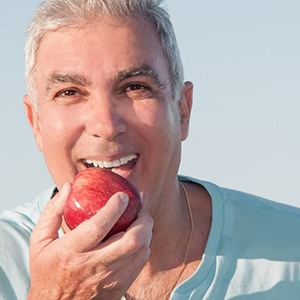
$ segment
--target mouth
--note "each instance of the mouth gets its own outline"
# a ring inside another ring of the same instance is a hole
[[[137,162],[138,156],[137,154],[132,154],[125,156],[118,159],[109,161],[95,160],[87,159],[83,160],[84,165],[88,168],[93,168],[95,167],[109,170],[119,174],[123,176],[131,171]]]

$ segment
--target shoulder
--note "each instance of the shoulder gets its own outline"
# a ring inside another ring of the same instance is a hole
[[[39,195],[32,201],[23,204],[11,210],[7,210],[3,211],[0,215],[0,234],[1,238],[0,253],[0,263],[2,267],[4,261],[9,261],[7,262],[22,260],[23,259],[23,255],[27,255],[28,250],[29,246],[29,241],[30,235],[38,220],[44,207],[50,198],[53,192],[53,188],[47,190]],[[10,260],[9,257],[14,257],[12,256],[16,257]]]
[[[208,192],[211,198],[213,211],[212,215],[213,219],[212,228],[217,228],[218,236],[225,234],[232,237],[236,242],[240,241],[241,245],[246,245],[250,243],[253,245],[260,243],[261,247],[265,247],[267,242],[272,242],[275,248],[283,250],[284,243],[300,248],[300,231],[297,229],[300,228],[300,208],[280,203],[251,194],[218,186],[212,183],[188,177],[180,177],[181,179],[191,181],[202,185]]]
[[[15,299],[25,299],[28,291],[30,279],[29,274],[29,247],[30,235],[44,207],[52,195],[54,188],[50,188],[39,195],[32,201],[25,203],[14,209],[3,211],[0,215],[0,234],[1,238],[0,253],[0,298]]]
[[[38,195],[32,201],[26,202],[19,206],[13,209],[9,210],[4,210],[0,215],[0,220],[1,224],[0,229],[5,225],[2,224],[7,224],[7,226],[11,226],[15,228],[19,227],[29,231],[32,231],[41,214],[41,213],[54,192],[55,188],[51,187]]]
[[[264,218],[267,217],[267,220],[271,221],[272,220],[277,223],[284,223],[284,220],[288,219],[289,223],[284,225],[292,225],[294,220],[295,223],[300,225],[300,208],[281,203],[255,195],[243,192],[230,189],[223,189],[224,193],[226,196],[226,206],[229,209],[233,209],[240,213],[247,212],[253,216],[251,217],[259,217],[260,216]]]
[[[299,293],[299,278],[294,275],[299,273],[300,263],[300,209],[298,208],[275,202],[255,195],[221,187],[211,183],[183,176],[180,180],[192,181],[203,186],[210,194],[212,205],[212,221],[211,228],[203,259],[197,272],[181,287],[180,292],[190,291],[192,286],[199,295],[205,290],[212,294],[214,299],[223,299],[226,293],[226,299],[242,297],[246,292],[254,297],[261,297],[273,298],[279,295],[289,295],[291,299],[298,299]],[[219,287],[216,289],[208,289],[212,285]],[[206,281],[208,277],[212,281]]]
[[[252,194],[241,191],[231,189],[227,188],[221,187],[213,183],[190,177],[184,176],[179,176],[180,179],[196,183],[202,185],[206,189],[209,194],[211,198],[212,202],[222,202],[222,206],[223,205],[229,209],[230,207],[243,210],[251,210],[255,211],[258,210],[262,213],[266,212],[272,212],[275,214],[279,214],[286,215],[291,217],[300,218],[300,208],[281,203]]]

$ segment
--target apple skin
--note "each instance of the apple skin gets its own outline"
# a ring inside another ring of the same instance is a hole
[[[121,176],[110,171],[99,168],[87,168],[77,174],[74,179],[70,193],[68,197],[64,211],[64,218],[67,225],[71,230],[77,227],[81,223],[92,216],[105,205],[112,195],[120,191],[121,191],[127,194],[129,198],[129,202],[127,208],[104,239],[104,240],[117,233],[124,231],[134,222],[137,217],[137,214],[142,205],[140,196],[133,184]]]

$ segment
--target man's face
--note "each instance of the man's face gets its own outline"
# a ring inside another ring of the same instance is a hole
[[[102,21],[79,27],[70,27],[46,34],[40,46],[36,68],[37,72],[36,79],[38,106],[35,113],[29,99],[25,98],[27,116],[33,128],[39,149],[43,152],[50,172],[59,189],[67,180],[71,182],[78,171],[92,166],[109,168],[134,183],[147,201],[147,196],[154,192],[155,188],[172,181],[176,176],[180,158],[180,144],[187,134],[187,123],[183,119],[181,105],[173,99],[168,68],[156,32],[149,23],[121,21],[108,17]]]

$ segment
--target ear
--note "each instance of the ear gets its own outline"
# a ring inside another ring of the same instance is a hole
[[[183,88],[182,95],[179,103],[179,107],[181,115],[181,140],[184,141],[188,136],[190,119],[192,106],[193,100],[193,84],[190,82],[185,82]]]
[[[41,130],[40,125],[39,116],[37,111],[33,104],[33,102],[30,98],[29,96],[25,95],[23,99],[24,104],[25,108],[26,117],[28,122],[32,129],[36,143],[41,152],[43,152],[43,147]]]

